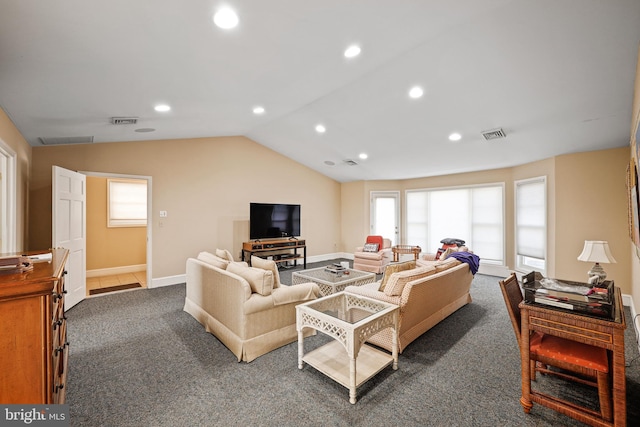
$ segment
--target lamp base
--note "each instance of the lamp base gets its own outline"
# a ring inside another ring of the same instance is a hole
[[[600,265],[599,263],[595,263],[595,264],[588,272],[589,280],[590,278],[589,283],[594,283],[593,280],[595,280],[595,284],[599,284],[604,282],[607,276],[606,272],[604,270]],[[593,277],[597,277],[597,279],[592,279]]]

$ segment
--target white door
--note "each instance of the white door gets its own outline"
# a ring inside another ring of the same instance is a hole
[[[86,176],[82,174],[59,167],[53,165],[52,186],[52,226],[53,248],[64,248],[69,250],[69,257],[66,267],[67,275],[65,281],[65,286],[68,292],[65,298],[65,311],[85,299],[86,293]]]
[[[399,213],[399,193],[394,191],[386,192],[371,192],[371,235],[380,235],[391,240],[392,245],[400,244],[399,223],[400,214]]]

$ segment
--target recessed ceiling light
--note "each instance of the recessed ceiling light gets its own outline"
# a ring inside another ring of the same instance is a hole
[[[154,107],[155,111],[160,112],[167,112],[171,110],[171,108],[169,105],[163,104],[159,104],[161,105],[157,105]]]
[[[449,135],[448,139],[451,141],[459,141],[462,137],[462,135],[461,134],[456,132]]]
[[[335,162],[328,160],[324,161],[325,164],[329,166],[334,166],[335,164]]]
[[[264,107],[260,106],[257,106],[253,108],[253,113],[257,115],[264,114],[265,112],[265,111]]]
[[[225,29],[229,29],[233,28],[237,26],[239,21],[237,14],[232,10],[228,8],[223,8],[214,14],[213,19],[214,23],[220,28]]]
[[[316,132],[321,133],[325,133],[326,131],[325,125],[319,124],[315,127]]]
[[[422,97],[424,92],[422,88],[418,86],[417,86],[410,88],[409,95],[410,97],[415,99],[418,98]]]
[[[152,132],[156,130],[157,129],[151,128],[138,128],[140,129],[135,129],[135,132],[143,133],[148,132]]]
[[[359,156],[359,158],[363,160],[368,158],[368,155],[365,153],[360,153]]]
[[[351,45],[345,50],[344,55],[344,56],[348,58],[352,58],[358,56],[361,52],[361,48],[357,45]]]

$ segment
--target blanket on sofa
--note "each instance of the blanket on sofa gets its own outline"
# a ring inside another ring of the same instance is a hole
[[[470,270],[473,275],[474,275],[478,272],[480,259],[477,255],[467,252],[451,252],[449,256],[457,259],[462,262],[469,264]]]

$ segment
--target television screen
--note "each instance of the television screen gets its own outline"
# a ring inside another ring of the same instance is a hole
[[[300,236],[300,205],[282,204],[250,203],[250,239],[280,238],[285,237],[293,237]]]

